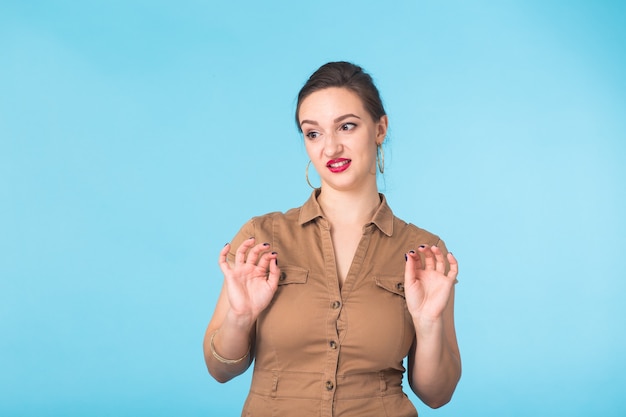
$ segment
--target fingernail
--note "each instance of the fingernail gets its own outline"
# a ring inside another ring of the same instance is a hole
[[[415,254],[415,251],[414,250],[410,250],[409,253],[414,254]]]
[[[254,237],[252,236],[247,239],[254,239]]]
[[[424,248],[427,246],[423,245],[420,245],[419,248]]]
[[[266,242],[262,244],[264,245],[262,246],[269,246],[270,244]]]
[[[408,261],[408,257],[406,253],[405,255],[404,253],[405,261]]]
[[[275,252],[271,252],[272,255],[277,255],[277,252],[273,251]]]

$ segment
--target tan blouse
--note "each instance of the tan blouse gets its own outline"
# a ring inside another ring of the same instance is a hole
[[[381,203],[370,223],[363,226],[363,233],[344,284],[340,289],[329,226],[317,201],[317,190],[303,206],[283,213],[276,212],[253,218],[243,226],[232,242],[232,248],[237,248],[245,239],[254,236],[258,243],[268,242],[277,253],[281,273],[278,289],[271,303],[257,320],[255,347],[255,363],[250,392],[241,416],[266,417],[368,417],[416,417],[417,411],[402,390],[403,362],[416,338],[411,317],[406,307],[403,290],[405,260],[404,254],[422,245],[437,245],[445,252],[445,244],[436,236],[396,218],[381,193]],[[228,255],[234,260],[234,252]]]

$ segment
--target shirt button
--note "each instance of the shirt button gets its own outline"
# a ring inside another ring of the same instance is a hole
[[[279,278],[280,281],[284,281],[287,277],[286,273],[285,272],[281,272]]]
[[[337,343],[334,341],[330,341],[330,343],[329,344],[331,349],[337,349]]]
[[[404,287],[403,283],[397,283],[396,286],[397,290],[400,291],[404,291]]]
[[[332,304],[332,308],[334,309],[338,309],[341,305],[342,304],[338,301],[334,301]]]
[[[332,391],[334,387],[334,385],[332,381],[326,381],[325,386],[328,391]]]

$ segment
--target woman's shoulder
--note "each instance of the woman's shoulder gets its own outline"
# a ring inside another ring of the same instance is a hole
[[[442,243],[442,239],[436,234],[407,221],[397,217],[394,214],[394,236],[395,236],[401,239],[408,239],[415,242],[420,245],[436,245]]]
[[[251,237],[257,238],[257,242],[268,242],[273,243],[278,231],[288,230],[293,231],[293,225],[297,224],[299,216],[299,209],[295,208],[282,212],[277,211],[255,216],[251,218],[242,225],[239,230],[234,236],[230,242],[232,247],[230,256],[234,259],[234,250],[240,246],[243,241]]]
[[[257,227],[264,227],[270,226],[276,222],[298,222],[300,218],[300,215],[302,207],[297,207],[289,209],[285,212],[277,211],[270,212],[252,217],[248,222],[253,224]]]
[[[440,240],[439,236],[413,223],[404,220],[396,215],[389,205],[387,199],[384,194],[380,194],[381,198],[381,204],[374,217],[374,221],[384,233],[392,239],[415,243],[419,245],[436,245]]]

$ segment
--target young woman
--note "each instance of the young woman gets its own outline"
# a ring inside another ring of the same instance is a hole
[[[251,387],[242,416],[281,417],[418,416],[415,408],[402,391],[403,359],[408,356],[408,378],[411,390],[430,407],[439,407],[449,402],[462,372],[454,324],[454,289],[458,268],[456,260],[437,236],[395,217],[377,188],[376,171],[384,171],[383,145],[389,123],[377,90],[370,76],[357,66],[343,61],[324,64],[312,75],[299,93],[295,117],[310,159],[322,182],[303,206],[283,213],[271,213],[251,219],[220,253],[219,263],[224,276],[224,285],[205,335],[204,354],[208,370],[215,379],[223,383],[244,372],[255,361]]]

